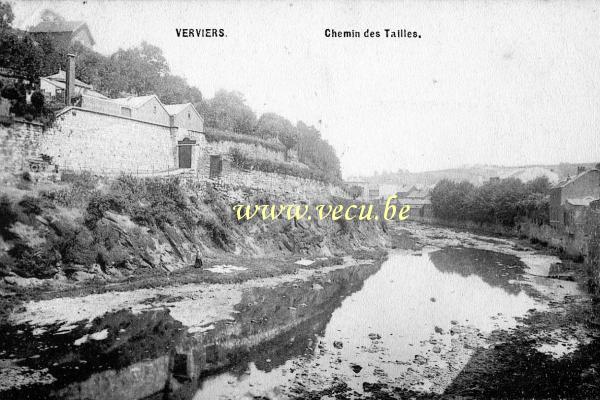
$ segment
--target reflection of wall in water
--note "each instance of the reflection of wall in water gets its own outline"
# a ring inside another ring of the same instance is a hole
[[[298,281],[284,286],[269,288],[254,288],[244,292],[235,321],[217,321],[214,329],[200,334],[187,335],[182,325],[163,310],[132,314],[129,310],[111,313],[94,321],[92,327],[84,328],[84,324],[65,336],[59,335],[68,344],[85,334],[108,329],[109,337],[102,341],[90,341],[80,346],[57,346],[53,360],[58,364],[50,368],[50,372],[70,369],[74,363],[90,369],[88,373],[80,370],[72,375],[67,373],[55,374],[62,378],[53,385],[43,388],[25,389],[16,396],[45,399],[51,398],[72,399],[89,398],[105,400],[148,399],[165,399],[165,389],[179,399],[192,398],[203,378],[223,368],[233,368],[230,372],[242,374],[253,361],[259,370],[268,371],[313,348],[315,335],[322,334],[334,311],[345,297],[362,288],[364,280],[379,269],[379,264],[341,268],[322,276],[319,282],[320,287],[313,288],[313,282]],[[47,338],[58,337],[53,333],[49,333]],[[84,358],[88,363],[79,364]],[[270,364],[264,361],[271,358]]]

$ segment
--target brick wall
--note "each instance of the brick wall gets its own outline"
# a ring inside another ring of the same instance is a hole
[[[27,159],[35,157],[39,157],[39,150],[43,127],[41,124],[17,120],[12,125],[8,126],[0,125],[0,168],[2,172],[18,173],[28,167]]]

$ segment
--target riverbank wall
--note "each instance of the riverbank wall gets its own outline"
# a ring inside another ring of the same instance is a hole
[[[431,218],[411,217],[411,220],[427,224],[440,226],[457,229],[462,229],[478,233],[513,237],[517,237],[523,239],[529,239],[533,244],[538,243],[550,247],[566,257],[576,260],[582,260],[589,253],[589,245],[592,231],[597,224],[591,217],[580,229],[572,231],[561,230],[546,224],[539,224],[535,222],[527,220],[522,220],[513,227],[508,227],[501,224],[477,223],[470,221],[445,220],[433,217]]]
[[[527,239],[534,244],[541,244],[557,251],[563,256],[579,262],[583,262],[588,281],[588,289],[596,296],[600,295],[600,210],[589,209],[582,224],[571,230],[561,229],[545,224],[540,224],[525,220],[512,227],[508,227],[498,224],[481,224],[470,221],[451,221],[434,218],[412,218],[412,220],[422,223],[458,229],[462,229],[477,233],[514,237]]]

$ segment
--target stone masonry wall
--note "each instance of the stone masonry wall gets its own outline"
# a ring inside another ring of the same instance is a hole
[[[72,108],[57,117],[54,127],[44,133],[40,146],[40,152],[53,157],[53,162],[62,168],[88,170],[98,173],[113,173],[124,172],[129,173],[157,171],[163,171],[175,168],[177,147],[170,127],[100,113],[78,108]]]
[[[569,233],[564,230],[545,224],[540,225],[534,222],[525,220],[520,222],[516,227],[507,227],[500,224],[478,223],[470,221],[453,221],[441,220],[434,217],[429,218],[415,218],[417,221],[455,228],[463,229],[490,234],[495,234],[507,236],[518,236],[536,240],[564,253],[566,255],[575,258],[579,258],[587,255],[591,226],[586,226],[579,229],[574,233]]]
[[[274,161],[285,161],[285,153],[282,151],[275,151],[259,145],[226,141],[213,141],[208,143],[208,150],[210,154],[229,154],[230,148],[238,148],[243,152],[254,158],[262,159],[266,159]]]
[[[268,173],[260,171],[247,171],[241,170],[234,166],[229,158],[224,158],[222,175],[217,179],[207,181],[214,182],[214,186],[228,194],[232,201],[239,201],[245,197],[240,192],[260,194],[264,193],[272,195],[277,198],[292,202],[325,200],[332,196],[348,197],[344,190],[337,186],[313,180],[275,173]]]
[[[0,172],[16,173],[27,169],[28,165],[27,159],[35,157],[39,157],[40,140],[42,136],[43,126],[38,123],[22,121],[17,120],[12,125],[8,126],[0,125]]]
[[[590,210],[588,217],[586,226],[588,230],[589,237],[588,252],[585,260],[590,276],[590,287],[595,295],[600,295],[600,210]]]

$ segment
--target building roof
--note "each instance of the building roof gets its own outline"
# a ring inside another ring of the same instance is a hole
[[[411,198],[405,197],[397,200],[399,204],[410,205],[430,205],[431,203],[430,199],[426,198]]]
[[[33,27],[29,29],[30,32],[39,33],[45,32],[46,33],[52,33],[73,32],[77,30],[84,25],[86,25],[84,21],[79,21],[53,20],[55,21],[42,21]]]
[[[29,32],[36,33],[71,33],[72,35],[78,31],[85,30],[89,37],[91,44],[94,45],[95,41],[92,36],[88,26],[84,21],[68,21],[63,17],[57,13],[49,9],[46,9],[41,12],[41,21],[28,29]]]
[[[112,101],[121,105],[133,108],[139,108],[147,102],[154,98],[162,105],[162,104],[156,95],[148,95],[146,96],[133,96],[122,98],[111,99]]]
[[[572,177],[569,177],[562,181],[558,183],[553,187],[557,188],[563,188],[574,182],[583,176],[591,172],[600,172],[600,170],[596,169],[590,169],[582,172]]]
[[[107,99],[108,98],[104,95],[92,89],[90,85],[84,85],[86,86],[76,84],[76,86],[80,86],[83,90],[83,94],[94,97],[105,99]],[[56,81],[51,79],[41,77],[40,79],[45,81],[50,84],[60,89],[65,90],[65,82]]]
[[[591,202],[598,200],[599,199],[591,196],[587,196],[583,198],[581,198],[567,199],[566,202],[571,205],[576,206],[589,206]]]
[[[62,70],[59,69],[59,72],[55,74],[45,77],[41,78],[44,79],[49,80],[57,82],[62,82],[62,83],[66,82],[66,72]],[[92,85],[88,84],[85,83],[77,79],[76,78],[74,82],[76,86],[84,87],[82,88],[93,89]]]
[[[430,197],[430,191],[426,189],[424,190],[415,190],[405,195],[406,198],[419,199],[424,199]]]
[[[193,105],[190,103],[186,103],[182,104],[178,104],[166,105],[164,106],[167,111],[170,115],[176,115],[183,111],[185,109],[190,105]]]

